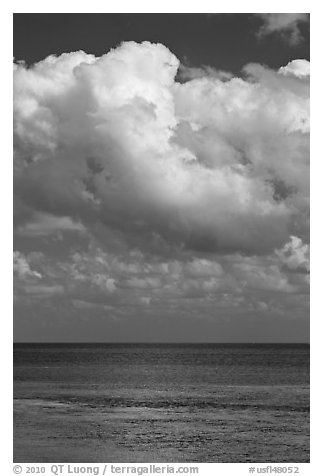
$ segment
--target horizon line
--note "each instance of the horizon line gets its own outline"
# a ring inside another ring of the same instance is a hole
[[[196,345],[203,344],[208,345],[220,344],[231,345],[235,344],[240,345],[240,344],[255,345],[259,344],[263,345],[266,344],[271,345],[275,344],[279,345],[294,344],[305,344],[310,345],[310,341],[280,342],[263,342],[259,341],[239,342],[208,342],[204,341],[198,342],[184,341],[186,342],[180,341],[169,342],[161,341],[120,341],[116,342],[112,341],[17,341],[12,343],[15,344],[77,344],[128,344],[135,344],[140,345],[147,344],[152,345],[157,344],[166,344],[177,345],[181,344],[186,345]]]

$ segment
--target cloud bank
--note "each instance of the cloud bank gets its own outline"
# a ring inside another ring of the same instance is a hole
[[[117,303],[120,314],[125,307],[141,306],[146,309],[169,304],[168,312],[175,312],[179,301],[186,312],[193,296],[198,306],[199,299],[222,310],[228,307],[258,312],[281,312],[290,306],[290,297],[275,302],[274,293],[303,296],[309,286],[303,274],[308,272],[309,217],[309,62],[296,59],[276,72],[258,64],[246,65],[240,77],[219,73],[211,68],[182,68],[185,82],[176,80],[180,61],[164,46],[160,44],[126,42],[99,58],[81,51],[49,57],[31,67],[21,64],[14,65],[14,178],[16,235],[27,249],[16,256],[17,294],[27,303],[42,296],[63,296],[79,310],[101,304],[105,310]],[[67,255],[57,257],[65,246]],[[43,250],[35,253],[36,241]],[[295,297],[295,305],[299,306],[301,297]]]
[[[20,199],[38,212],[70,217],[84,223],[98,221],[127,235],[152,237],[156,233],[166,240],[192,249],[222,252],[234,251],[267,253],[284,244],[291,234],[306,238],[308,225],[306,211],[308,207],[309,121],[308,76],[300,76],[290,63],[287,76],[284,69],[274,72],[257,65],[246,67],[247,79],[235,78],[225,82],[211,77],[197,78],[180,85],[174,79],[180,62],[165,46],[146,43],[126,43],[100,58],[80,52],[50,57],[28,69],[23,65],[16,66],[14,74],[15,158],[15,190]]]

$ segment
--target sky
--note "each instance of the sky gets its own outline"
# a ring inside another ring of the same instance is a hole
[[[51,342],[309,342],[309,15],[302,13],[268,14],[14,14],[14,341]]]

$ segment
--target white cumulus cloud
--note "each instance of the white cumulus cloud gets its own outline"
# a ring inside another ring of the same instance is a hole
[[[80,52],[52,56],[29,68],[22,64],[14,66],[14,129],[15,191],[20,200],[36,212],[36,218],[58,216],[57,226],[68,229],[85,227],[89,229],[97,223],[121,233],[125,238],[138,244],[152,242],[158,236],[168,244],[201,251],[260,253],[268,253],[286,244],[291,234],[307,239],[309,202],[309,78],[299,73],[299,67],[291,65],[277,72],[253,64],[246,69],[247,78],[222,79],[208,75],[189,80],[183,84],[174,81],[180,61],[164,46],[159,44],[127,42],[99,58]],[[43,219],[41,226],[35,217],[33,223],[20,225],[25,233],[43,234],[54,226],[53,218]]]

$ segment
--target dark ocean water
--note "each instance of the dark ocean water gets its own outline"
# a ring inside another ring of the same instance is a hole
[[[300,344],[264,344],[258,345],[232,344],[18,344],[14,346],[14,462],[20,462],[207,462],[309,462],[309,346]]]

